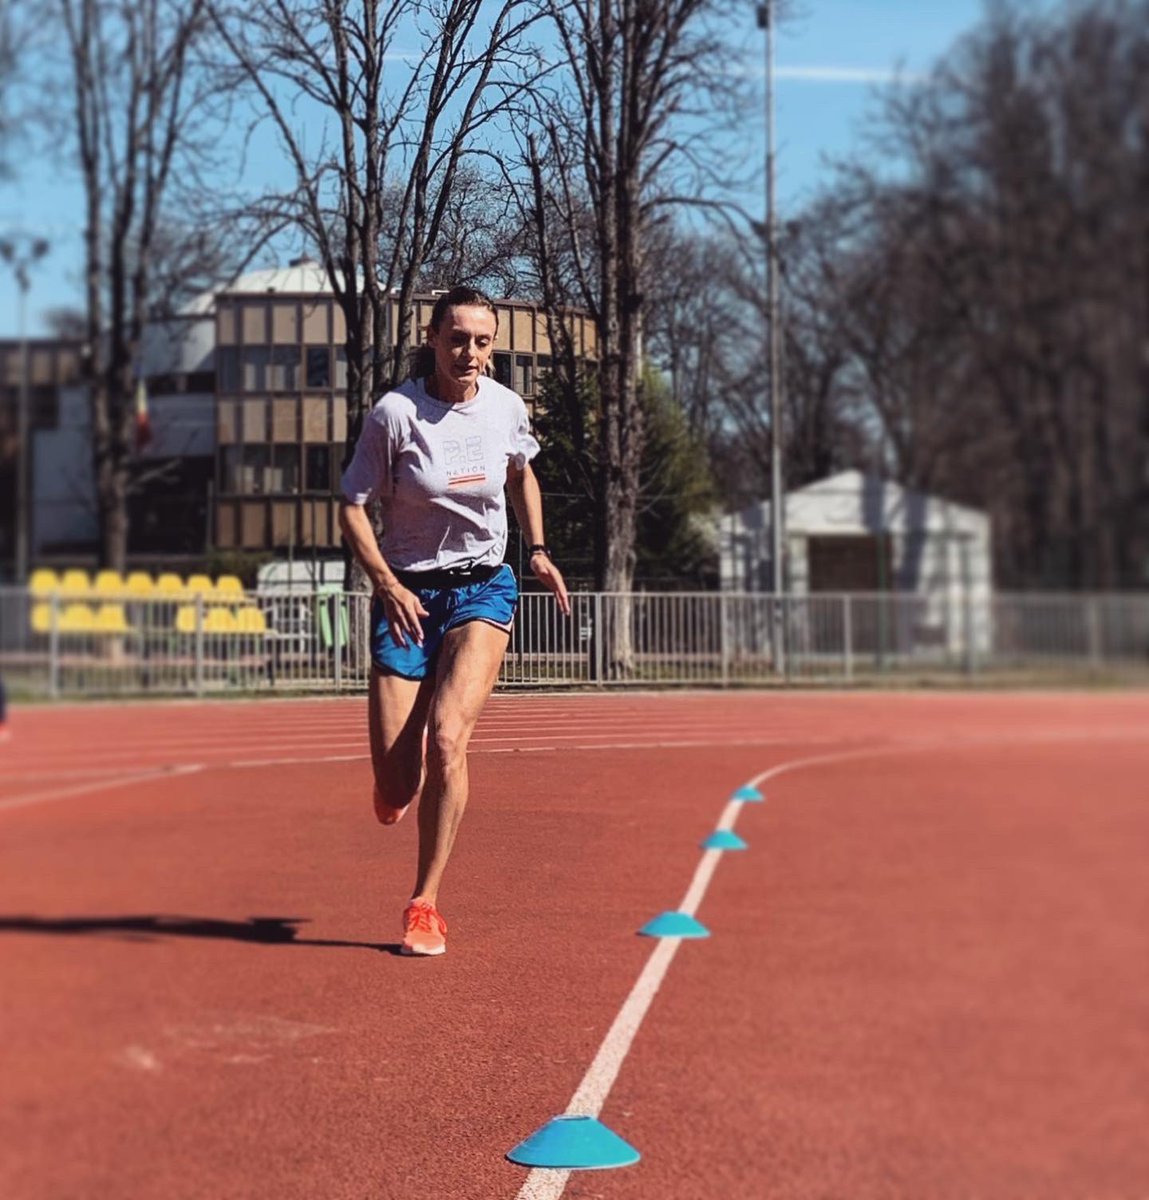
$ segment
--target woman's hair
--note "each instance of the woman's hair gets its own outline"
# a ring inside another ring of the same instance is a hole
[[[493,300],[480,290],[466,286],[456,286],[439,295],[433,307],[429,323],[432,330],[438,330],[448,309],[452,307],[478,307],[486,309],[491,312],[495,319],[497,332],[498,324],[498,312]],[[423,344],[415,349],[412,356],[409,378],[424,378],[432,374],[435,362],[434,352],[430,346]]]

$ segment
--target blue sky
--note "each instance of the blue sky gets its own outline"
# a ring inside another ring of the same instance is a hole
[[[780,208],[795,210],[828,176],[828,160],[850,153],[859,125],[878,90],[900,70],[909,75],[923,73],[983,16],[983,0],[796,0],[798,13],[780,28],[776,43],[777,88],[778,190]],[[80,304],[80,192],[69,172],[51,161],[37,159],[25,164],[16,180],[0,183],[0,230],[21,230],[48,236],[54,246],[51,255],[37,267],[28,301],[28,331],[33,334],[46,332],[40,314],[49,307]],[[0,278],[0,337],[15,335],[18,325],[16,289],[7,271]],[[755,27],[753,0],[743,0],[747,11],[745,69],[761,72],[763,38]],[[751,86],[760,87],[759,74],[750,80]],[[755,131],[760,148],[763,131]]]

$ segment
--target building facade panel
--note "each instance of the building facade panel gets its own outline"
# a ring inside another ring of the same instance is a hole
[[[298,305],[296,301],[272,304],[272,341],[280,345],[298,346],[299,341],[298,320]]]
[[[170,458],[183,492],[171,502],[192,508],[191,488],[200,487],[199,508],[207,506],[206,527],[171,541],[171,554],[200,553],[211,546],[282,554],[288,544],[338,547],[337,495],[347,433],[345,332],[343,316],[317,266],[292,267],[251,273],[227,291],[202,296],[175,318],[147,326],[140,350],[154,438],[137,453],[153,474],[156,461]],[[38,339],[29,344],[28,381],[31,416],[37,442],[33,463],[37,500],[42,495],[54,512],[42,522],[49,556],[81,553],[72,547],[96,548],[91,518],[91,466],[85,397],[72,397],[86,412],[80,425],[67,418],[67,437],[56,437],[62,386],[79,377],[80,342]],[[550,362],[545,320],[532,303],[498,300],[499,336],[491,373],[521,393],[530,407]],[[10,554],[16,399],[24,363],[17,341],[0,341],[0,565]],[[414,296],[410,345],[421,345],[437,294]],[[143,521],[144,511],[132,524],[147,527],[147,555],[163,553],[164,520]],[[393,297],[386,328],[393,331],[397,313]]]
[[[303,330],[303,340],[308,343],[330,344],[331,339],[331,314],[332,304],[327,301],[312,301],[304,300],[302,306]]]
[[[277,443],[297,443],[299,439],[298,399],[294,398],[285,398],[277,397],[272,402],[272,440]]]

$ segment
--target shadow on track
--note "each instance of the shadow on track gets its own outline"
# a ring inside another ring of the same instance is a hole
[[[377,943],[298,937],[299,927],[307,923],[309,919],[255,916],[243,921],[173,915],[158,915],[42,918],[20,915],[0,918],[0,933],[18,933],[119,935],[118,940],[151,941],[159,937],[181,937],[231,940],[268,945],[283,945],[340,948],[362,948],[386,953],[399,954],[399,943]]]

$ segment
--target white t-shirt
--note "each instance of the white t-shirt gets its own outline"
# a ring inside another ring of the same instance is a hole
[[[521,469],[540,449],[531,433],[526,407],[520,396],[488,376],[479,377],[477,395],[464,403],[450,404],[430,396],[422,380],[408,380],[381,397],[366,418],[353,458],[342,478],[342,495],[352,504],[364,504],[375,497],[381,502],[384,530],[379,549],[394,569],[417,571],[502,563],[507,539],[505,488],[508,462]]]

